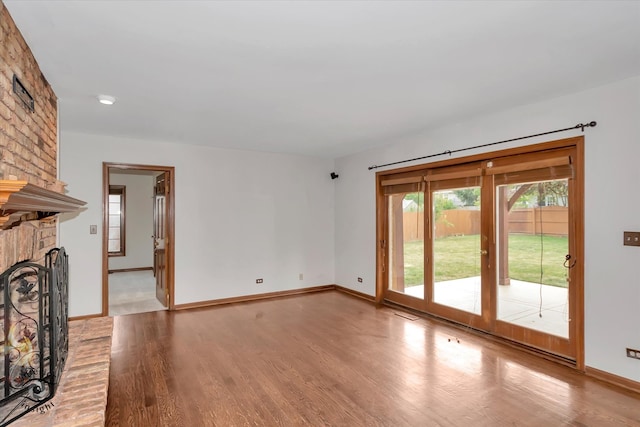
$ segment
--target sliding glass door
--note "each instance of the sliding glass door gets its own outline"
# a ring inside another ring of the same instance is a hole
[[[390,256],[389,261],[390,266],[389,273],[389,290],[420,299],[424,299],[424,195],[421,191],[402,194],[395,194],[389,197],[389,218],[390,222],[389,233]]]
[[[424,309],[424,281],[425,203],[424,182],[422,176],[403,176],[383,181],[383,190],[385,194],[386,218],[387,224],[384,241],[388,248],[388,260],[385,270],[387,286],[385,293],[388,299],[415,309]]]
[[[385,209],[378,209],[379,229],[383,232],[378,255],[382,299],[423,311],[570,359],[582,357],[577,350],[582,342],[582,195],[581,148],[577,138],[534,147],[484,155],[484,159],[464,159],[396,172],[379,174],[379,202]]]
[[[519,156],[497,166],[499,171],[487,170],[492,181],[495,215],[496,266],[493,285],[496,302],[495,329],[497,334],[535,347],[571,358],[575,358],[575,330],[571,324],[578,301],[575,290],[574,269],[576,262],[576,236],[572,226],[576,223],[572,219],[580,216],[574,205],[576,189],[575,150],[557,150],[549,153],[538,153]]]
[[[446,167],[430,170],[425,176],[430,206],[429,230],[427,252],[429,262],[426,269],[428,278],[426,306],[429,312],[474,327],[487,328],[487,319],[482,317],[483,301],[482,278],[487,275],[485,239],[486,231],[482,231],[482,217],[484,209],[482,205],[482,183],[480,162],[458,166]]]

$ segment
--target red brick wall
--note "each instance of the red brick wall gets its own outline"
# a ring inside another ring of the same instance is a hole
[[[0,1],[0,180],[15,179],[24,180],[41,187],[61,191],[62,187],[57,179],[57,97],[41,71],[32,53],[1,0]],[[45,253],[55,246],[56,236],[55,221],[33,221],[8,230],[0,230],[0,273],[16,262],[28,259],[41,263]],[[35,111],[30,111],[14,93],[12,84],[14,73],[34,99]]]

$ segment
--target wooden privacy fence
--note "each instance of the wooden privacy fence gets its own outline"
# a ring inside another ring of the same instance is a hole
[[[508,221],[508,232],[520,234],[539,234],[559,236],[568,236],[568,207],[546,206],[537,208],[513,209],[509,212]],[[436,223],[435,238],[451,236],[480,234],[480,210],[453,209],[442,211]],[[403,235],[404,241],[422,240],[424,236],[424,212],[403,212]]]

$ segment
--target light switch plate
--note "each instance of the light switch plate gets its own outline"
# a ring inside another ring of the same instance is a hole
[[[90,225],[90,234],[97,234],[97,225]]]

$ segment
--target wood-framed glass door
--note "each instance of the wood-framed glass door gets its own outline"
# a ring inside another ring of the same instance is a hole
[[[385,216],[386,222],[384,243],[388,248],[388,256],[385,268],[385,278],[388,285],[385,289],[385,298],[396,303],[420,310],[425,310],[425,291],[424,274],[425,258],[424,254],[425,232],[425,211],[429,208],[425,200],[425,183],[421,174],[412,176],[398,176],[391,180],[386,180],[382,182],[385,201]]]
[[[420,310],[575,361],[578,368],[583,367],[583,264],[582,137],[553,142],[417,167],[379,175],[378,233],[381,237],[378,255],[378,298]]]
[[[466,325],[481,329],[489,329],[490,318],[487,314],[489,298],[485,283],[490,274],[486,260],[488,253],[487,246],[488,242],[486,224],[482,219],[487,210],[482,203],[482,189],[481,164],[467,164],[461,168],[457,166],[440,168],[431,171],[424,177],[427,181],[427,196],[430,201],[429,231],[426,248],[428,260],[426,270],[427,294],[426,305],[429,312]]]
[[[580,303],[576,265],[581,241],[576,226],[581,215],[580,187],[578,180],[577,152],[576,147],[530,153],[486,161],[486,183],[491,192],[491,202],[494,209],[492,250],[495,254],[491,276],[494,325],[492,331],[497,335],[572,359],[576,359],[578,334],[577,323],[572,319],[578,319],[577,310]]]

